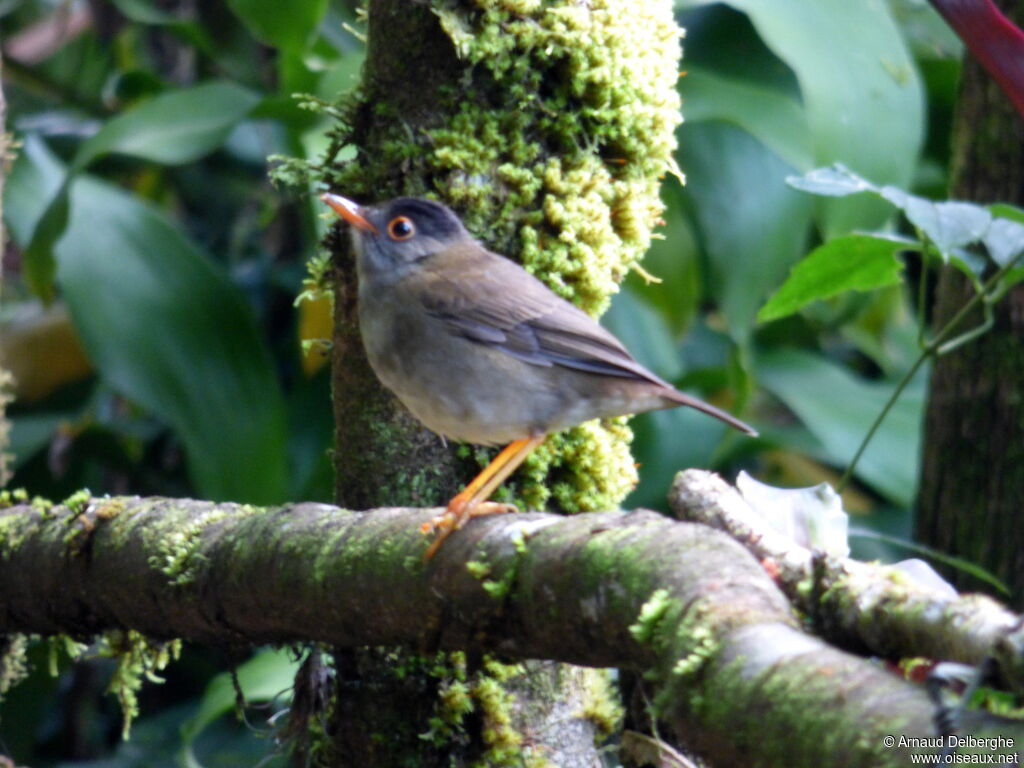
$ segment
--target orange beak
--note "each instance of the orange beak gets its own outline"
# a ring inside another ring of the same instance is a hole
[[[321,201],[325,203],[330,207],[348,223],[357,229],[379,235],[379,230],[369,221],[365,217],[362,212],[362,207],[353,201],[339,195],[325,193],[320,196]]]

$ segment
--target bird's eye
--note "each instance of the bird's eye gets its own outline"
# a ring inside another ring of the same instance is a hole
[[[392,219],[389,223],[387,229],[388,234],[393,240],[402,241],[410,239],[415,233],[415,228],[412,222],[408,217],[403,216],[399,216]]]

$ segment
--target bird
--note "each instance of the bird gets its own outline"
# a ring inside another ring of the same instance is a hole
[[[613,334],[512,260],[492,252],[472,236],[455,212],[440,202],[418,197],[401,197],[373,205],[361,205],[336,193],[323,193],[320,198],[349,225],[358,281],[358,322],[368,361],[376,376],[425,427],[446,438],[483,446],[506,444],[489,465],[448,503],[445,513],[423,525],[424,533],[438,533],[423,555],[429,561],[447,537],[473,517],[515,511],[514,505],[489,501],[491,495],[548,435],[586,421],[681,406],[692,407],[754,437],[758,433],[743,421],[672,386],[639,363]]]

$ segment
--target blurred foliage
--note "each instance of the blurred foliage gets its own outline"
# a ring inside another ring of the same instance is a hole
[[[12,435],[16,486],[56,499],[84,486],[95,492],[182,495],[260,503],[329,499],[331,421],[327,375],[314,356],[304,360],[299,334],[325,334],[324,305],[292,304],[326,225],[313,194],[273,188],[267,177],[267,156],[319,157],[326,144],[327,118],[300,108],[296,92],[331,102],[354,86],[364,52],[354,3],[332,0],[275,3],[261,0],[7,0],[0,4],[0,22],[10,126],[22,146],[5,190],[6,244],[0,310],[0,364],[18,373]],[[686,35],[678,159],[688,184],[665,179],[665,227],[643,265],[660,283],[632,274],[604,320],[644,363],[675,383],[744,415],[762,430],[759,440],[744,439],[692,410],[670,410],[637,417],[635,452],[643,482],[626,503],[662,508],[672,474],[682,466],[746,469],[766,482],[799,487],[837,479],[896,382],[910,370],[918,350],[917,306],[895,278],[894,246],[855,240],[875,258],[876,271],[787,315],[758,323],[757,314],[803,255],[828,238],[901,227],[886,202],[863,195],[820,199],[788,187],[785,179],[838,161],[870,180],[934,197],[944,196],[948,137],[961,49],[924,2],[854,3],[843,0],[680,2],[675,5]],[[275,745],[223,714],[234,706],[223,679],[209,680],[229,662],[192,649],[167,670],[168,683],[145,688],[131,742],[118,743],[119,716],[110,697],[98,698],[112,672],[109,659],[79,664],[51,678],[38,645],[32,652],[34,672],[0,707],[0,750],[32,766],[254,765]],[[847,508],[868,513],[858,524],[906,537],[915,489],[925,376],[917,376],[879,432],[844,497]],[[241,683],[251,700],[270,700],[295,668],[288,653],[248,661],[270,667]]]

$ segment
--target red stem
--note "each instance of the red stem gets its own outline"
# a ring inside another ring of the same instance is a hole
[[[1024,117],[1024,33],[1005,16],[991,0],[930,0],[934,6],[964,42],[967,47],[1011,99],[1019,113]]]

